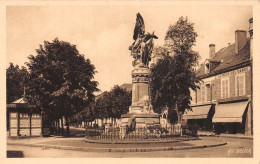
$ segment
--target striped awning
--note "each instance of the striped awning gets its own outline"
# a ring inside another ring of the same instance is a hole
[[[219,122],[240,122],[241,124],[242,120],[242,117],[248,105],[248,101],[244,101],[242,102],[231,103],[225,104],[220,104],[216,105],[215,112],[214,116],[213,117],[212,122],[216,123]]]
[[[208,113],[211,107],[211,105],[207,105],[205,106],[200,106],[192,107],[192,110],[186,110],[184,114],[183,115],[183,119],[206,119],[208,117]]]

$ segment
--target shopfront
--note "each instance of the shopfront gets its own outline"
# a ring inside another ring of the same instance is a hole
[[[215,113],[213,117],[212,122],[214,126],[214,129],[217,134],[224,133],[235,134],[239,133],[244,134],[246,129],[247,121],[248,123],[247,117],[249,102],[247,101],[240,101],[238,102],[232,102],[224,103],[220,103],[216,105]]]
[[[210,104],[210,105],[197,106],[191,107],[191,110],[186,110],[184,114],[183,115],[183,119],[186,120],[187,125],[190,126],[194,127],[194,126],[200,131],[211,131],[212,127],[212,117],[214,114],[214,104]]]

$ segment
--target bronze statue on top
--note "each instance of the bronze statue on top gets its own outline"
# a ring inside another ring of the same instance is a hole
[[[134,57],[133,66],[139,65],[137,66],[144,66],[148,67],[149,66],[149,62],[151,59],[151,55],[153,48],[154,44],[153,42],[153,38],[158,39],[158,38],[155,34],[154,36],[154,31],[152,34],[148,33],[145,34],[145,27],[144,22],[142,16],[138,13],[137,15],[133,38],[135,41],[129,48],[130,51],[131,49],[131,55]]]

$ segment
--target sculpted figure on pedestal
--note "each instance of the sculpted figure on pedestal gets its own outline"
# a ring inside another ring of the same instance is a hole
[[[132,71],[132,103],[127,114],[121,114],[121,120],[120,127],[127,127],[127,131],[121,131],[122,135],[120,135],[124,138],[126,134],[136,129],[134,127],[144,127],[149,126],[156,125],[160,124],[160,114],[154,113],[153,108],[150,97],[150,74],[149,61],[151,60],[151,56],[153,49],[154,44],[152,39],[158,39],[158,37],[152,33],[145,33],[145,27],[144,22],[142,17],[138,12],[136,19],[136,23],[133,37],[134,41],[132,45],[128,47],[131,52],[131,57],[132,55],[134,59],[133,64],[134,67]]]
[[[142,16],[138,13],[137,15],[133,38],[135,40],[133,44],[129,47],[129,50],[131,50],[131,55],[134,57],[133,66],[139,65],[148,67],[149,63],[149,62],[151,59],[151,55],[153,48],[154,44],[153,42],[153,38],[158,39],[158,38],[155,34],[154,36],[154,31],[152,34],[148,33],[145,34],[145,27],[144,22]]]
[[[146,101],[144,102],[143,111],[144,113],[149,114],[154,113],[152,107],[152,106],[150,102],[151,101]]]

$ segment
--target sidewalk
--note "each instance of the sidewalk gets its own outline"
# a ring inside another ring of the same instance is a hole
[[[214,135],[217,137],[221,137],[234,138],[248,139],[253,139],[253,136],[248,136],[241,134],[222,134],[218,135]]]
[[[40,137],[39,138],[17,139],[16,140],[10,139],[7,140],[7,145],[15,145],[35,147],[51,148],[58,149],[73,150],[77,151],[94,152],[138,152],[159,151],[180,150],[191,149],[195,149],[202,148],[219,146],[228,144],[226,142],[218,141],[214,141],[205,139],[201,140],[195,140],[178,142],[170,143],[161,143],[139,144],[107,144],[89,143],[85,142],[85,138],[64,138],[50,137],[46,138]]]
[[[225,134],[227,133],[216,134],[213,132],[202,131],[198,131],[198,136],[209,136],[222,137],[233,138],[248,139],[253,139],[253,136],[249,136],[241,134]]]

